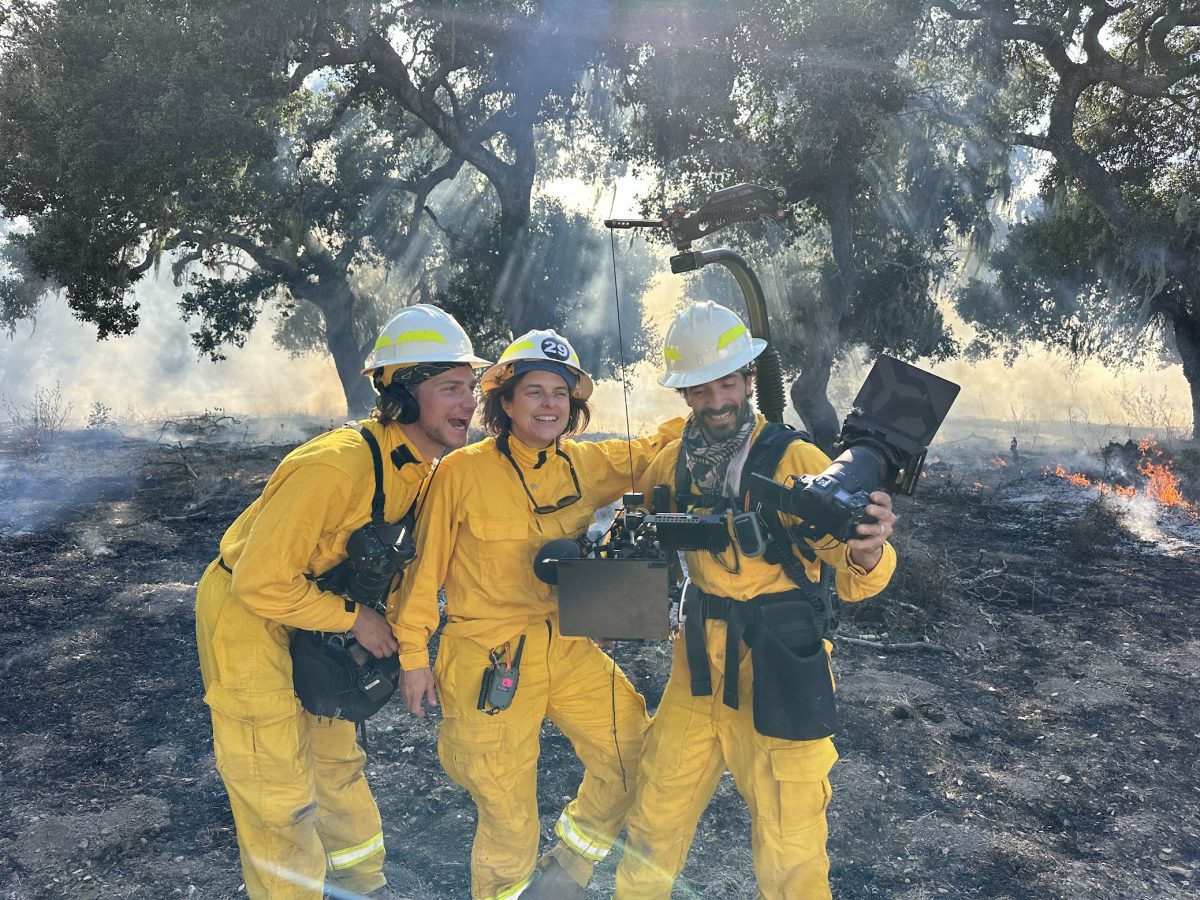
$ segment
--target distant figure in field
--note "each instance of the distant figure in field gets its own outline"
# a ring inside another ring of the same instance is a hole
[[[1020,457],[1018,446],[1018,442],[1016,436],[1013,436],[1010,443],[1010,453],[1012,461],[1015,464],[1019,463]]]

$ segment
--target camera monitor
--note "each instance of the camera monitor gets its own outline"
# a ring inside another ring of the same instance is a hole
[[[939,429],[959,391],[960,386],[886,355],[880,355],[852,404],[868,421],[885,425],[920,447],[927,447]]]
[[[562,635],[617,639],[667,639],[670,630],[667,596],[668,566],[664,560],[632,559],[612,560],[586,559],[560,559],[557,564],[560,629]]]

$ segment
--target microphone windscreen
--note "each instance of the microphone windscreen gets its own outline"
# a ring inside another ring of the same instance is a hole
[[[558,539],[547,543],[539,550],[533,562],[534,571],[539,580],[552,585],[558,585],[557,561],[561,559],[579,559],[582,555],[582,551],[577,541],[568,539]]]

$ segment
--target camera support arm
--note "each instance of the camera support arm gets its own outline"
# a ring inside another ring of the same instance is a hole
[[[751,222],[765,218],[778,222],[790,215],[783,188],[769,188],[749,183],[743,183],[713,193],[691,214],[682,205],[660,220],[609,219],[603,224],[611,229],[653,228],[668,231],[679,253],[670,258],[672,273],[679,274],[694,271],[708,264],[719,263],[732,273],[742,293],[748,313],[750,331],[753,336],[771,342],[765,297],[759,280],[742,256],[727,248],[699,251],[690,250],[693,241],[739,222]],[[785,405],[785,396],[780,358],[774,347],[769,346],[756,360],[756,395],[758,406],[768,421],[781,422]]]

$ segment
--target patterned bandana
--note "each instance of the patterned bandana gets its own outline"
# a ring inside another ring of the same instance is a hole
[[[392,376],[392,383],[399,383],[410,389],[417,386],[427,380],[443,373],[465,365],[465,363],[453,362],[428,362],[403,367],[398,369]]]
[[[710,442],[701,427],[695,414],[689,417],[685,425],[682,440],[688,470],[693,482],[702,493],[732,497],[736,495],[736,480],[740,478],[740,469],[748,452],[749,440],[755,425],[755,417],[750,404],[746,403],[737,431],[728,438]],[[736,457],[737,462],[734,466],[735,485],[727,490],[731,466]]]

